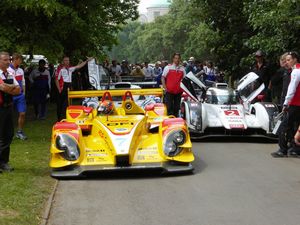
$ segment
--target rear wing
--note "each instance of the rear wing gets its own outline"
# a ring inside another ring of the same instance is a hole
[[[70,103],[72,99],[86,98],[97,97],[101,97],[105,94],[103,93],[109,92],[112,97],[120,96],[124,96],[127,92],[129,92],[133,95],[140,95],[149,96],[151,95],[159,97],[163,97],[163,89],[159,88],[152,88],[150,89],[129,89],[123,90],[119,89],[109,90],[97,90],[77,91],[72,91],[68,90],[68,101],[70,105]]]

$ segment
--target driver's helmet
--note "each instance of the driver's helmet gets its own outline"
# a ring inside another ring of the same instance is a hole
[[[98,112],[102,114],[108,114],[112,113],[113,109],[113,104],[112,102],[108,100],[105,100],[101,102],[98,109]]]

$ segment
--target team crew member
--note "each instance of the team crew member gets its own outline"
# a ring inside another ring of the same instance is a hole
[[[7,70],[9,66],[10,62],[10,57],[8,53],[4,52],[0,52],[0,172],[9,172],[14,169],[8,164],[9,160],[10,150],[10,145],[12,141],[14,133],[13,117],[12,114],[13,96],[18,95],[22,92],[18,83],[14,77],[14,75]]]
[[[166,102],[168,113],[168,115],[173,115],[177,117],[179,112],[181,96],[183,91],[180,87],[180,84],[182,80],[185,75],[185,70],[183,66],[180,66],[181,56],[178,52],[173,55],[172,61],[173,59],[173,64],[165,67],[162,76],[162,83],[163,87],[166,91]]]
[[[18,119],[18,129],[16,133],[16,137],[22,140],[26,140],[27,138],[23,130],[25,121],[25,117],[27,106],[26,108],[25,89],[25,83],[24,72],[22,68],[20,68],[20,64],[21,65],[23,60],[22,55],[16,53],[12,55],[12,62],[9,67],[8,69],[9,73],[15,74],[14,75],[20,87],[21,91],[22,92],[18,95],[13,97],[13,103],[19,114]]]
[[[45,68],[46,62],[45,60],[41,59],[38,64],[39,64],[38,68],[34,69],[31,73],[29,77],[30,82],[32,83],[33,97],[33,103],[34,107],[35,115],[37,119],[45,119],[46,117],[46,110],[47,96],[49,95],[51,87],[51,79],[50,72]]]
[[[280,135],[286,135],[288,142],[290,139],[292,147],[289,150],[287,144],[285,146],[281,144],[280,149],[276,152],[272,153],[272,157],[284,157],[288,155],[292,157],[296,157],[300,156],[300,150],[299,146],[296,146],[295,142],[293,137],[295,133],[295,125],[298,127],[300,123],[300,70],[299,57],[296,52],[290,52],[286,57],[286,62],[288,67],[293,69],[291,75],[291,79],[286,96],[283,107],[283,111],[287,112],[287,115],[282,122],[280,133]]]
[[[58,122],[66,117],[66,109],[68,105],[68,98],[67,94],[68,90],[72,88],[72,73],[76,70],[81,68],[86,65],[87,62],[93,58],[90,58],[87,60],[81,63],[76,66],[71,67],[70,65],[70,61],[69,57],[65,56],[63,59],[62,65],[59,67],[56,73],[56,81],[55,79],[56,86],[59,92],[57,100],[57,116]]]

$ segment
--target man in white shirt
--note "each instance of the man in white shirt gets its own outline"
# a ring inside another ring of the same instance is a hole
[[[112,64],[109,69],[109,71],[110,75],[113,80],[113,81],[117,82],[116,81],[120,82],[122,81],[121,79],[122,69],[120,65],[118,65],[116,60],[112,60]]]
[[[93,58],[88,58],[87,60],[80,63],[76,66],[70,66],[70,60],[68,56],[64,56],[62,63],[57,69],[56,74],[56,78],[55,83],[58,90],[57,107],[57,117],[58,121],[60,121],[65,118],[66,118],[66,111],[68,104],[68,89],[72,89],[72,74],[74,71],[79,69],[86,65],[87,62]]]
[[[25,83],[24,72],[22,68],[19,68],[23,61],[23,58],[21,54],[14,53],[12,56],[12,62],[7,70],[11,73],[14,74],[15,78],[20,86],[21,92],[19,95],[13,97],[13,99],[14,105],[19,114],[18,119],[18,129],[16,133],[16,138],[23,140],[24,140],[28,139],[23,130],[24,127],[26,110],[27,109],[25,95]]]
[[[13,117],[12,107],[13,103],[13,96],[18,95],[21,93],[20,87],[13,74],[7,70],[9,66],[10,62],[10,55],[6,52],[0,52],[0,173],[5,172],[10,172],[14,169],[8,164],[9,160],[10,152],[10,145],[13,139],[14,132]]]
[[[148,62],[145,62],[145,67],[144,65],[143,71],[145,75],[145,81],[153,81],[154,77],[154,71],[152,67],[150,67]]]

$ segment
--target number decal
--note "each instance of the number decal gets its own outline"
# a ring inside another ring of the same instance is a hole
[[[239,116],[239,111],[237,110],[225,110],[224,112],[226,116]]]

